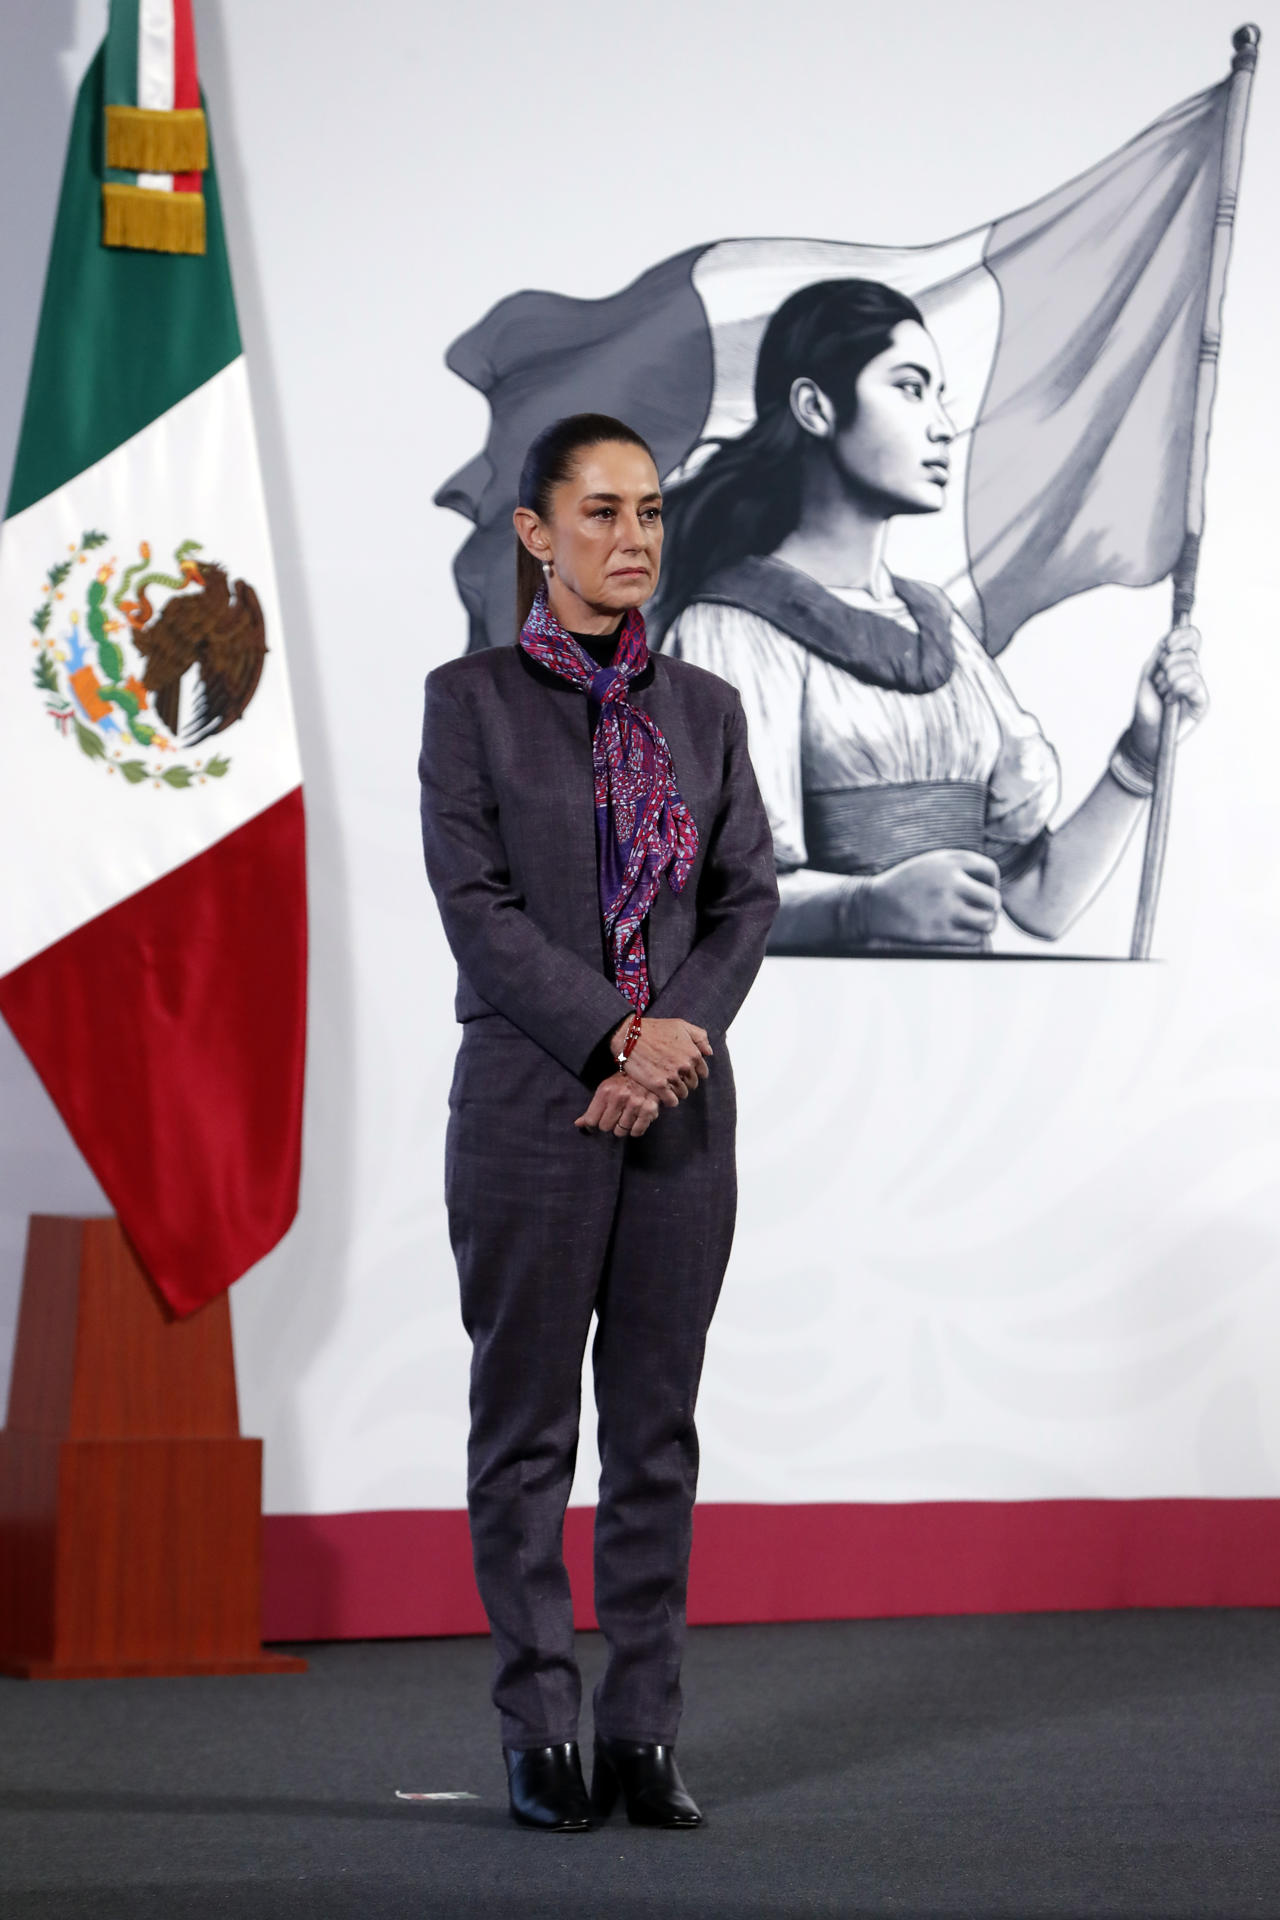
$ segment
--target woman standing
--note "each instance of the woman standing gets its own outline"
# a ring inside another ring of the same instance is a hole
[[[723,442],[686,483],[668,490],[670,556],[662,603],[665,650],[721,674],[739,687],[748,716],[752,753],[773,828],[782,902],[769,951],[831,954],[985,952],[1001,909],[1026,932],[1057,939],[1108,880],[1151,794],[1162,707],[1168,698],[1182,701],[1184,731],[1197,723],[1207,704],[1193,628],[1177,628],[1162,640],[1143,669],[1132,717],[1101,778],[1069,819],[1048,830],[1059,795],[1058,759],[1034,718],[1020,707],[1003,676],[939,588],[891,576],[883,559],[891,518],[937,512],[945,502],[953,436],[937,347],[913,301],[881,283],[844,279],[805,286],[778,307],[763,335],[755,376],[756,423],[737,440]]]
[[[579,1831],[623,1796],[632,1822],[678,1828],[701,1820],[674,1763],[697,1452],[694,1409],[706,1334],[728,1257],[735,1213],[734,1088],[723,1037],[758,970],[777,903],[770,830],[748,758],[743,708],[731,686],[694,666],[648,654],[640,608],[657,586],[662,536],[659,478],[647,445],[619,420],[587,413],[555,422],[528,450],[516,507],[519,643],[457,658],[428,675],[420,773],[426,868],[458,966],[457,1016],[462,1023],[446,1148],[446,1196],[465,1324],[473,1342],[468,1502],[477,1580],[496,1646],[495,1690],[514,1818],[550,1830]],[[595,1533],[595,1603],[609,1658],[595,1697],[595,1770],[589,1803],[576,1746],[580,1688],[561,1529],[576,1462],[582,1358],[592,1313],[601,1474]]]

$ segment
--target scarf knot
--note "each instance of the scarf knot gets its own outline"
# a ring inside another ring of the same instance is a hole
[[[617,986],[639,1013],[650,1001],[650,988],[642,925],[665,874],[671,892],[680,893],[688,878],[699,847],[697,827],[679,792],[668,745],[660,727],[645,710],[631,703],[629,686],[649,661],[643,618],[637,609],[629,609],[620,631],[613,663],[600,667],[559,623],[540,587],[518,641],[528,655],[582,691],[600,709],[592,741],[600,909],[605,938]]]
[[[591,696],[597,703],[602,704],[610,698],[626,698],[626,685],[615,666],[609,665],[595,669],[589,691]]]

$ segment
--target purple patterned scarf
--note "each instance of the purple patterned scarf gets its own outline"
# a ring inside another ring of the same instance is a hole
[[[637,609],[629,609],[620,631],[613,664],[600,667],[558,622],[541,587],[518,640],[525,653],[591,697],[601,707],[592,746],[600,903],[606,940],[618,988],[639,1013],[649,1004],[650,988],[641,923],[652,905],[665,872],[672,892],[682,891],[699,848],[697,827],[678,790],[669,749],[661,729],[646,711],[631,704],[628,687],[649,661],[643,618]]]

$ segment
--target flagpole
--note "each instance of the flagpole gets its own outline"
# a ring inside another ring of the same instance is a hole
[[[1257,25],[1247,24],[1236,29],[1223,135],[1222,159],[1192,419],[1192,440],[1186,499],[1186,535],[1172,574],[1174,627],[1190,625],[1203,525],[1208,446],[1221,334],[1222,310],[1242,162],[1248,103],[1261,35]],[[1130,956],[1135,961],[1149,958],[1168,836],[1181,703],[1175,695],[1166,699],[1162,713],[1152,798]]]

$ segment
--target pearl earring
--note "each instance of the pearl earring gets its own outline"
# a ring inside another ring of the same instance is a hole
[[[552,572],[552,563],[545,561],[541,563],[544,580],[549,582]]]

